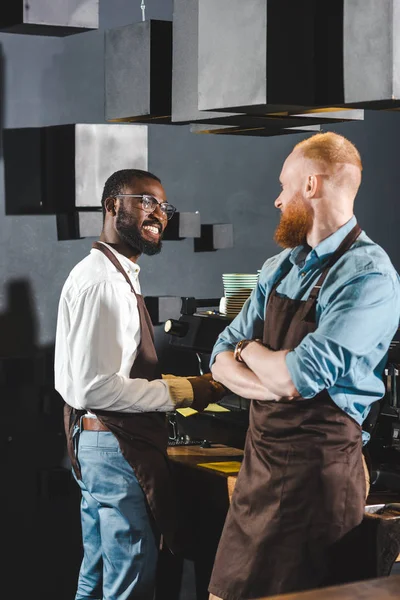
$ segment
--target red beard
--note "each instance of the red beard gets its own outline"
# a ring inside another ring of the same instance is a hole
[[[274,239],[277,244],[284,248],[293,248],[297,246],[305,244],[307,240],[307,235],[311,228],[312,222],[312,218],[304,203],[302,196],[299,192],[292,199],[281,216],[280,222],[275,232]]]

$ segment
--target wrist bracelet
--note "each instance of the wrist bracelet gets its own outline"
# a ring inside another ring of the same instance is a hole
[[[234,359],[239,362],[244,362],[241,356],[241,354],[245,347],[254,340],[248,339],[243,339],[238,342],[235,347],[234,354]]]

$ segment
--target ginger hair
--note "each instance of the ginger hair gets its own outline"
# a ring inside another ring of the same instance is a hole
[[[302,141],[295,146],[294,150],[299,150],[307,158],[319,162],[323,162],[328,168],[340,163],[345,164],[349,164],[358,167],[362,172],[362,164],[360,155],[356,147],[348,139],[341,135],[331,132],[316,134]]]

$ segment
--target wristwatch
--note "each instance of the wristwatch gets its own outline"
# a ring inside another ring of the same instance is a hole
[[[249,344],[256,340],[250,339],[241,339],[236,345],[234,351],[234,359],[239,362],[244,362],[242,358],[241,359],[241,354],[245,347]]]

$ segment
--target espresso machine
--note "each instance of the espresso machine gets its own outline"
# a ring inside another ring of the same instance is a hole
[[[169,445],[183,445],[200,444],[204,447],[209,447],[213,444],[222,444],[240,449],[244,448],[246,434],[249,423],[249,400],[232,394],[223,398],[219,405],[223,410],[210,410],[185,416],[178,411],[168,415],[170,432]],[[203,299],[198,299],[191,297],[183,297],[180,320],[170,319],[165,322],[164,330],[170,337],[169,344],[178,350],[195,352],[197,358],[200,375],[210,372],[209,361],[213,347],[219,335],[231,321],[232,319],[219,313],[219,298]]]

